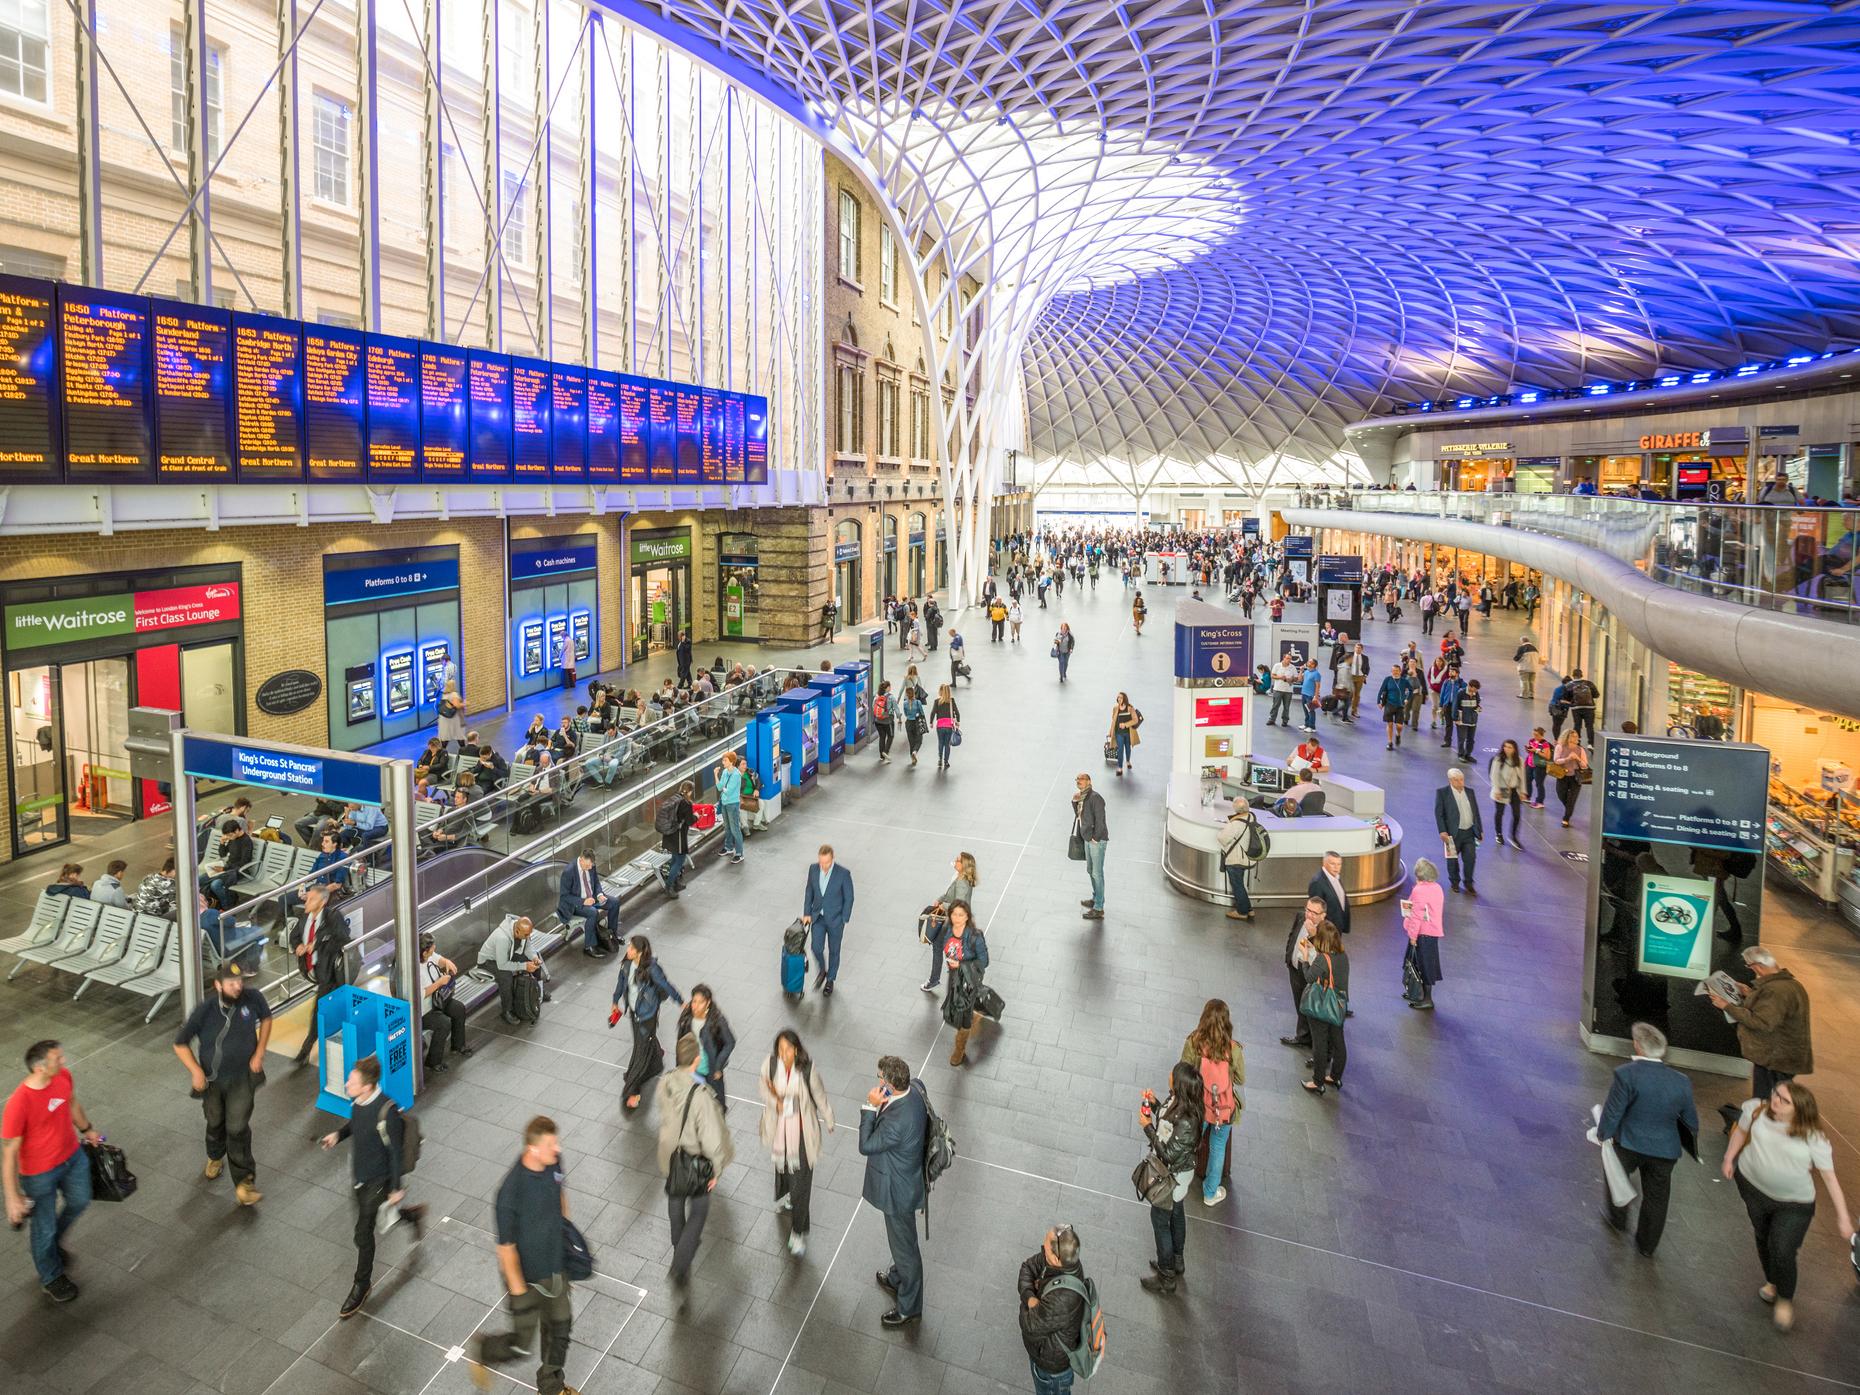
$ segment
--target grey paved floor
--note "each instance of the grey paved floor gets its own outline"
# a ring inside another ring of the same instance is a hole
[[[428,1141],[416,1191],[444,1220],[417,1249],[395,1232],[366,1318],[334,1322],[351,1263],[344,1156],[319,1153],[308,1081],[280,1062],[256,1112],[263,1205],[236,1209],[227,1184],[199,1181],[199,1120],[160,1024],[74,1041],[80,1097],[137,1166],[143,1188],[128,1205],[95,1208],[71,1236],[81,1301],[55,1309],[39,1297],[20,1241],[0,1246],[0,1389],[273,1395],[465,1391],[451,1348],[494,1314],[498,1283],[481,1226],[524,1119],[542,1107],[562,1124],[572,1202],[605,1276],[580,1290],[570,1378],[591,1394],[1013,1391],[1029,1384],[1014,1325],[1014,1267],[1055,1219],[1076,1224],[1107,1304],[1113,1351],[1093,1395],[1174,1391],[1798,1391],[1860,1386],[1860,1303],[1825,1204],[1805,1252],[1797,1331],[1779,1337],[1753,1294],[1760,1278],[1737,1198],[1710,1168],[1682,1171],[1661,1256],[1649,1263],[1596,1221],[1597,1163],[1578,1126],[1613,1065],[1577,1046],[1580,871],[1556,855],[1587,837],[1530,812],[1524,851],[1487,853],[1477,905],[1451,900],[1438,1013],[1410,1014],[1397,997],[1401,940],[1391,904],[1358,913],[1348,1094],[1316,1100],[1297,1089],[1277,914],[1241,927],[1166,890],[1157,867],[1166,721],[1152,721],[1134,780],[1101,779],[1111,808],[1110,917],[1100,926],[1078,919],[1083,873],[1064,858],[1070,776],[1104,772],[1098,750],[1113,690],[1123,686],[1154,719],[1168,713],[1168,625],[1135,639],[1112,586],[1033,617],[1021,649],[974,645],[975,688],[962,690],[966,740],[949,775],[859,755],[751,844],[746,865],[705,867],[682,900],[635,915],[681,989],[706,979],[743,1040],[730,1088],[744,1097],[776,1029],[801,1030],[849,1126],[881,1051],[920,1063],[962,1153],[934,1199],[925,1323],[899,1334],[880,1329],[883,1227],[857,1200],[861,1169],[850,1128],[828,1139],[808,1256],[788,1258],[748,1104],[732,1109],[740,1162],[725,1174],[684,1311],[663,1284],[669,1245],[648,1117],[622,1118],[616,1097],[625,1044],[603,1025],[611,974],[573,958],[545,1020],[518,1039],[476,1028],[480,1050],[423,1099]],[[1248,1055],[1247,1109],[1235,1139],[1236,1194],[1214,1211],[1191,1205],[1186,1293],[1167,1303],[1136,1287],[1151,1251],[1146,1209],[1129,1197],[1139,1088],[1160,1088],[1201,1001],[1227,997]],[[978,902],[1008,1014],[971,1046],[972,1068],[954,1073],[912,919],[965,847],[981,860]],[[1769,929],[1815,994],[1820,1087],[1852,1191],[1860,1194],[1854,1012],[1860,946],[1840,924],[1773,896]],[[859,883],[839,993],[789,1006],[775,983],[779,932],[797,908],[805,867],[820,840],[832,840]],[[1343,770],[1388,783],[1396,816],[1419,829],[1445,763],[1433,746],[1378,753],[1369,727],[1328,731]],[[54,1019],[56,999],[24,974],[5,998],[8,1054]],[[1043,635],[1062,616],[1081,636],[1070,685],[1058,687]],[[1473,633],[1474,669],[1500,679],[1516,626]],[[1529,727],[1507,698],[1488,703],[1490,737]],[[1699,1077],[1702,1108],[1738,1096],[1732,1081]],[[1371,654],[1389,653],[1389,628],[1375,625]]]

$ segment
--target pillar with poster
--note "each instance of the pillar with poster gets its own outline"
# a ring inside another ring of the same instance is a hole
[[[1320,625],[1327,625],[1340,636],[1354,640],[1362,638],[1362,597],[1364,570],[1361,556],[1353,554],[1321,554],[1318,561],[1317,604]]]
[[[1752,981],[1741,952],[1761,942],[1765,797],[1770,752],[1759,745],[1604,733],[1596,761],[1588,891],[1582,1039],[1592,1051],[1630,1055],[1632,1023],[1647,1020],[1668,1035],[1672,1064],[1737,1076],[1746,1074],[1733,1023],[1712,1004],[1708,991],[1729,997]]]

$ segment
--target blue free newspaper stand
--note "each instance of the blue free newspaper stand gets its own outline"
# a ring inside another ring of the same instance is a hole
[[[853,717],[851,709],[855,687],[854,680],[841,672],[814,674],[809,681],[809,686],[826,694],[828,702],[827,711],[828,725],[825,729],[824,752],[829,768],[838,768],[852,733]]]
[[[773,706],[779,725],[781,751],[786,754],[787,762],[783,783],[785,790],[797,794],[805,793],[813,788],[818,770],[821,753],[821,734],[827,723],[828,694],[819,689],[804,687],[790,690],[777,698]]]
[[[848,742],[855,747],[864,741],[871,731],[870,708],[872,697],[871,664],[867,661],[860,660],[836,665],[834,672],[852,680],[851,715],[848,730]]]
[[[381,1089],[404,1110],[413,1107],[415,1057],[420,1041],[408,1004],[400,999],[345,985],[318,1001],[315,1013],[320,1089],[316,1102],[318,1108],[347,1119],[352,1106],[343,1089],[344,1080],[355,1062],[372,1054],[381,1061]],[[332,1038],[339,1044],[331,1050]]]

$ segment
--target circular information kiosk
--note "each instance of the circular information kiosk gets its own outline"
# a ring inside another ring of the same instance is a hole
[[[1338,852],[1343,860],[1341,879],[1353,905],[1383,900],[1397,893],[1406,877],[1400,825],[1386,815],[1381,787],[1325,773],[1310,777],[1299,801],[1300,815],[1286,817],[1272,811],[1297,779],[1282,763],[1253,759],[1253,732],[1269,699],[1256,695],[1245,682],[1253,667],[1254,625],[1207,603],[1184,601],[1177,606],[1171,773],[1167,794],[1163,869],[1176,890],[1215,904],[1230,900],[1218,839],[1236,796],[1246,796],[1271,844],[1268,857],[1252,870],[1247,889],[1255,905],[1300,905],[1326,851]]]

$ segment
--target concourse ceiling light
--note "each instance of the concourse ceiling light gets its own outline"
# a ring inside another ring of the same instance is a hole
[[[986,0],[598,0],[668,33],[681,29],[807,111],[892,202],[922,295],[935,302],[947,270],[976,279],[984,328],[937,367],[965,390],[942,437],[986,479],[1020,434],[1039,477],[1222,485],[1346,476],[1345,425],[1412,399],[1447,400],[1648,379],[1674,365],[1724,371],[1852,341],[1860,327],[1860,163],[1852,155],[1860,108],[1855,18],[1847,3],[1474,3],[1434,0],[1220,0],[1216,3]]]

